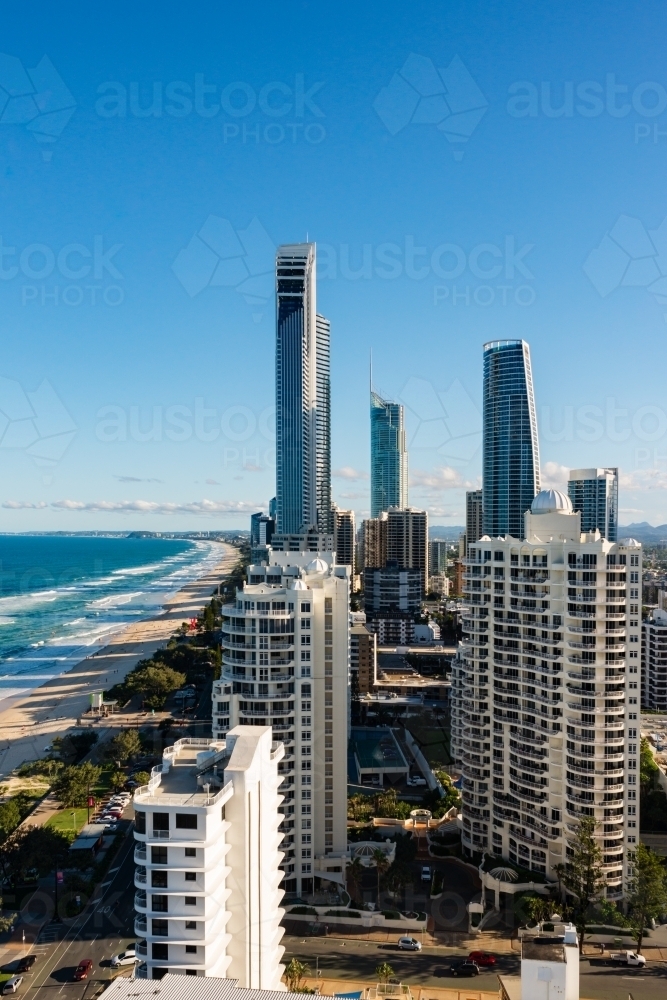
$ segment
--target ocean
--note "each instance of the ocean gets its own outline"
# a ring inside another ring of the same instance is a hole
[[[135,621],[156,615],[169,596],[213,568],[221,557],[220,546],[212,542],[171,539],[40,535],[36,536],[0,536],[0,701],[21,694],[64,672],[107,641],[110,635]]]

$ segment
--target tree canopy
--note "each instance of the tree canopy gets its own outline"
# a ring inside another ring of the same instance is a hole
[[[92,792],[99,780],[102,767],[86,762],[79,765],[72,765],[64,768],[57,777],[52,789],[55,796],[65,807],[78,807],[87,805],[87,798]]]

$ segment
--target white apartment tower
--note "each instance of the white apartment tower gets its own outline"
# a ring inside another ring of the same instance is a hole
[[[667,611],[657,608],[652,610],[647,620],[643,622],[642,665],[642,703],[646,708],[662,712],[667,711]]]
[[[159,979],[167,973],[234,978],[244,987],[282,990],[281,900],[280,803],[278,766],[284,755],[283,744],[272,744],[271,728],[241,725],[228,732],[223,740],[183,739],[164,751],[162,764],[152,770],[150,782],[135,791],[135,895],[137,954],[144,959],[135,972],[139,978]]]
[[[538,493],[525,517],[525,538],[484,536],[469,547],[465,562],[464,591],[469,610],[463,621],[464,637],[453,667],[452,749],[463,770],[462,839],[466,852],[488,852],[556,879],[556,865],[566,862],[579,819],[593,816],[603,855],[608,899],[622,898],[632,871],[632,857],[638,837],[641,586],[641,546],[632,539],[616,543],[603,539],[599,532],[581,533],[579,512],[573,513],[570,498],[555,490]]]
[[[270,549],[268,565],[249,565],[247,584],[237,592],[236,602],[223,608],[221,679],[213,684],[213,735],[223,739],[230,725],[272,725],[275,737],[283,742],[287,751],[279,767],[283,799],[281,824],[284,880],[281,887],[290,894],[312,893],[315,877],[344,884],[344,863],[340,857],[347,850],[347,758],[349,662],[349,605],[350,567],[334,565],[334,552],[308,552],[305,537],[300,551]]]

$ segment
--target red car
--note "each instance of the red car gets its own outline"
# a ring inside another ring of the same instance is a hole
[[[468,961],[471,961],[475,963],[479,966],[486,967],[494,966],[496,963],[496,957],[492,954],[482,951],[472,951],[468,957]]]
[[[89,958],[80,962],[74,973],[73,981],[81,981],[87,978],[93,967],[93,962]]]

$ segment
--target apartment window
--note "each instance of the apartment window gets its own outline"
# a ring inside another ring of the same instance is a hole
[[[135,828],[137,833],[144,834],[146,833],[146,816],[145,812],[137,811],[135,813]]]
[[[301,652],[301,661],[304,662],[309,662],[310,660],[310,650],[304,650],[302,651]],[[311,638],[307,636],[308,640]],[[302,635],[302,639],[305,638]]]
[[[187,896],[185,898],[185,905],[194,906],[198,905],[197,904],[197,897]]]
[[[188,976],[197,976],[197,971],[193,969],[186,969],[185,971],[185,975]]]
[[[151,907],[154,912],[168,912],[168,896],[164,895],[152,895],[152,905]]]
[[[311,717],[309,716],[302,716],[301,720],[301,724],[304,726],[310,726],[311,724]]]
[[[176,828],[183,829],[197,829],[197,814],[193,813],[187,814],[176,814]]]
[[[311,604],[308,602],[301,602],[301,613],[309,614],[311,611]]]
[[[312,827],[312,821],[309,819],[303,819],[301,825],[302,830],[310,830]]]
[[[197,853],[196,848],[186,847],[185,850],[185,857],[195,858]],[[224,821],[224,813],[222,818]]]
[[[152,943],[152,948],[151,952],[153,960],[168,960],[169,956],[168,951],[168,945],[163,943]]]
[[[198,875],[194,872],[186,872],[185,875],[185,881],[196,882],[197,876]]]
[[[302,740],[305,741],[310,741],[311,739],[311,731],[303,731],[301,735]]]
[[[498,550],[494,551],[494,561],[500,561],[500,562],[504,561],[504,552],[501,550]]]
[[[185,949],[186,954],[196,954],[197,952],[197,946],[193,945],[187,945],[186,944]]]
[[[168,863],[168,851],[167,847],[157,846],[153,846],[151,849],[151,863],[165,865]]]
[[[185,929],[188,930],[197,930],[197,921],[187,920],[185,922]]]
[[[301,810],[302,814],[309,815],[311,814],[311,805],[302,805]]]
[[[302,867],[302,873],[310,873],[312,867],[310,863],[308,864],[303,864]]]
[[[309,630],[311,625],[310,619],[302,619],[301,622],[301,629],[304,630]]]
[[[159,813],[155,812],[152,814],[153,824],[153,830],[162,832],[165,831],[169,831],[169,813]]]
[[[151,883],[152,887],[163,888],[167,888],[168,884],[168,872],[166,871],[157,870],[151,872]]]
[[[152,919],[152,932],[153,936],[159,936],[168,937],[168,921],[163,919]]]
[[[310,645],[311,639],[310,635],[306,635],[301,635],[301,644],[302,646],[306,646]]]

